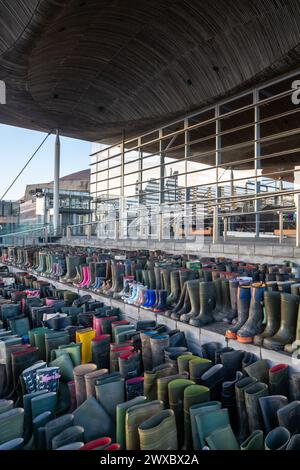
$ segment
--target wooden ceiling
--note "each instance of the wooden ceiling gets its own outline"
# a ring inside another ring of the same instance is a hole
[[[44,0],[11,0],[0,2],[0,79],[5,80],[7,87],[7,104],[0,106],[0,122],[32,129],[47,130],[58,127],[65,136],[107,142],[120,141],[123,128],[127,136],[133,136],[188,113],[216,100],[298,66],[300,55],[300,0]]]

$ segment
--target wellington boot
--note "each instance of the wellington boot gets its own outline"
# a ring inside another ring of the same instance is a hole
[[[222,384],[224,380],[224,368],[222,364],[216,364],[209,369],[202,375],[201,379],[201,383],[210,389],[211,397],[212,400],[219,400],[221,396]]]
[[[235,351],[234,350],[233,348],[227,346],[220,349],[215,352],[215,364],[221,364],[221,356],[226,353],[231,352]]]
[[[94,364],[83,364],[85,365],[80,365],[75,367],[73,371],[74,375],[75,384],[76,396],[77,406],[79,406],[86,400],[87,396],[86,390],[85,375],[96,370],[97,366]]]
[[[57,367],[59,368],[59,372],[61,376],[61,380],[65,382],[68,382],[73,380],[73,367],[74,369],[73,363],[70,356],[66,351],[65,353],[61,355],[49,363],[49,367]]]
[[[286,448],[286,450],[295,450],[299,451],[300,449],[300,434],[296,434],[292,436]]]
[[[291,436],[289,430],[281,426],[274,429],[268,433],[265,439],[265,449],[268,450],[285,450],[289,442]]]
[[[84,437],[84,428],[81,426],[71,426],[66,429],[60,433],[55,436],[52,440],[52,450],[56,450],[60,447],[77,442],[82,442]]]
[[[152,368],[152,356],[151,345],[150,340],[153,335],[157,335],[159,333],[155,330],[150,330],[148,331],[142,332],[140,335],[141,339],[142,349],[142,358],[144,369],[145,370],[151,370]]]
[[[269,387],[271,395],[282,395],[288,397],[289,395],[289,366],[286,364],[279,364],[272,367],[269,371]]]
[[[300,372],[295,372],[290,375],[289,393],[290,401],[300,400]]]
[[[74,425],[78,425],[84,427],[84,442],[88,442],[101,437],[110,436],[114,436],[114,424],[109,415],[105,410],[98,402],[94,397],[90,397],[77,408],[74,412]]]
[[[224,315],[223,310],[222,289],[222,283],[220,278],[217,278],[211,282],[213,282],[213,288],[215,295],[215,305],[213,313],[213,317],[215,321],[220,321],[223,319]]]
[[[258,429],[262,429],[263,424],[263,420],[261,411],[259,403],[259,398],[268,395],[268,387],[265,383],[257,382],[251,386],[246,388],[245,393],[245,403],[247,412],[249,429],[250,433]]]
[[[228,279],[221,279],[222,297],[222,301],[223,307],[222,311],[224,315],[222,319],[223,321],[230,322],[230,324],[234,317],[235,318],[237,314],[236,310],[233,310],[231,305],[231,301],[230,284]],[[237,281],[232,281],[236,284]]]
[[[281,408],[277,412],[279,426],[282,426],[286,428],[290,431],[291,435],[300,433],[300,401],[294,401]]]
[[[114,377],[111,377],[111,375],[107,375],[98,379],[95,386],[97,400],[102,406],[109,415],[114,422],[116,418],[116,408],[119,403],[123,403],[125,400],[125,383],[124,379],[119,375],[118,380],[114,380]]]
[[[202,356],[210,360],[214,363],[215,363],[215,352],[222,349],[222,344],[218,342],[209,342],[201,345],[202,352]]]
[[[143,396],[144,392],[144,377],[137,377],[132,379],[128,379],[125,383],[126,394],[126,398],[128,401],[140,396]]]
[[[221,409],[221,402],[215,401],[210,401],[206,402],[197,404],[191,406],[189,410],[190,414],[191,426],[193,446],[194,451],[195,450],[200,450],[201,448],[200,442],[197,429],[196,422],[196,416],[199,415],[209,413],[209,412]]]
[[[119,366],[119,370],[122,377],[126,380],[130,379],[131,378],[137,377],[141,375],[141,355],[140,351],[135,351],[137,352],[126,352],[121,354],[118,359]]]
[[[141,424],[145,421],[153,416],[159,414],[163,409],[163,403],[157,400],[155,401],[145,402],[141,404],[130,407],[126,412],[125,422],[126,436],[126,450],[140,450],[140,442],[138,429]]]
[[[280,327],[276,334],[273,337],[264,339],[263,346],[269,349],[276,350],[282,350],[286,344],[291,344],[295,340],[296,334],[297,319],[298,315],[299,300],[298,296],[292,294],[282,293],[281,296],[281,322]]]
[[[220,358],[223,365],[224,376],[226,381],[234,380],[237,372],[242,370],[242,361],[244,357],[244,351],[239,350],[235,350],[233,351],[227,352],[221,353],[221,354]]]
[[[233,318],[235,318],[238,316],[237,301],[238,289],[239,285],[239,281],[236,279],[230,279],[229,282],[230,298],[231,306],[231,310]]]
[[[177,304],[178,301],[180,296],[180,286],[179,271],[173,270],[175,271],[171,271],[170,276],[170,293],[168,296],[167,300],[167,304],[170,305]]]
[[[14,405],[14,402],[12,400],[0,399],[0,414],[1,414],[12,409]]]
[[[254,344],[261,346],[264,344],[264,339],[274,336],[280,327],[281,310],[280,303],[281,299],[280,298],[280,292],[265,291],[264,296],[264,301],[266,321],[266,326],[264,330],[261,334],[254,336]]]
[[[174,411],[175,416],[178,435],[178,445],[180,449],[182,445],[184,440],[184,409],[183,405],[184,399],[184,391],[187,387],[191,385],[196,385],[193,381],[185,379],[176,379],[168,383],[168,393],[170,409]]]
[[[251,297],[251,290],[250,286],[244,286],[242,285],[238,287],[237,296],[237,310],[238,320],[236,324],[228,329],[225,334],[226,337],[232,339],[237,339],[237,333],[239,330],[246,322],[248,320]]]
[[[259,398],[259,402],[262,414],[263,422],[264,426],[263,427],[266,433],[270,432],[273,429],[279,426],[277,411],[287,405],[288,401],[287,397],[280,395],[269,395],[271,396],[266,396]]]
[[[94,330],[90,328],[85,328],[87,329],[78,330],[76,333],[76,343],[82,343],[82,364],[86,364],[92,361],[92,340],[95,338],[96,334],[95,330]]]
[[[198,316],[200,311],[200,307],[199,280],[192,280],[186,282],[187,289],[190,301],[191,306],[191,310],[187,313],[183,313],[180,317],[180,321],[181,321],[185,323],[189,323],[190,320]]]
[[[73,425],[74,417],[72,414],[68,414],[50,421],[45,425],[46,449],[52,449],[52,440],[54,437]]]
[[[256,430],[241,444],[240,449],[243,450],[264,450],[264,440],[263,431],[259,430]]]
[[[155,400],[157,397],[157,379],[171,375],[177,372],[174,368],[172,364],[162,364],[150,371],[144,371],[144,394],[148,400]]]
[[[168,291],[166,290],[159,290],[158,293],[159,298],[158,303],[154,305],[152,309],[154,312],[161,313],[167,310],[167,301]]]
[[[189,368],[189,362],[198,357],[199,356],[195,356],[189,352],[187,354],[185,353],[177,357],[177,363],[179,375],[180,374],[186,373],[189,374],[190,369]]]
[[[174,412],[169,408],[158,413],[140,424],[138,428],[140,444],[140,448],[142,451],[155,450],[178,450],[177,436],[177,432]]]
[[[60,345],[58,349],[59,350],[55,350],[55,357],[53,357],[54,360],[56,358],[63,354],[67,353],[69,354],[72,361],[74,367],[81,364],[81,351],[82,347],[81,343],[70,343],[66,345]],[[51,358],[52,360],[52,355],[51,354]]]
[[[82,442],[73,442],[70,444],[68,444],[57,448],[56,451],[72,451],[81,450],[84,445],[84,443]]]
[[[229,381],[228,380],[223,382],[222,385],[221,397],[222,407],[228,409],[229,416],[230,418],[230,422],[232,426],[234,431],[238,432],[238,423],[237,412],[235,392],[235,386],[238,381],[243,377],[242,372],[237,371],[234,379]]]
[[[51,356],[51,352],[53,349],[57,349],[60,345],[66,345],[70,343],[70,339],[69,335],[67,331],[55,331],[47,330],[49,331],[45,333],[45,341],[46,361],[50,361]]]
[[[246,367],[245,368],[245,372],[251,377],[255,378],[257,381],[262,382],[269,384],[269,368],[270,370],[269,364],[267,360],[262,359],[253,363]]]
[[[257,379],[250,377],[245,377],[237,382],[235,385],[235,390],[237,410],[239,432],[238,433],[238,438],[240,442],[243,442],[249,434],[249,430],[247,414],[246,406],[245,401],[245,392],[249,386],[250,387],[257,382]]]
[[[184,389],[184,442],[183,449],[192,449],[192,435],[191,426],[190,407],[197,404],[204,403],[210,400],[210,392],[208,388],[200,385],[190,385]]]
[[[181,379],[186,379],[188,378],[188,374],[183,373],[185,374],[176,374],[163,377],[157,379],[157,399],[163,402],[164,406],[164,408],[169,408],[168,383],[169,384],[172,380]]]
[[[196,383],[197,384],[201,384],[201,378],[204,373],[213,366],[213,362],[208,359],[207,359],[200,357],[196,357],[194,358],[188,362],[189,368],[189,373],[190,379]]]
[[[130,408],[136,405],[143,404],[146,400],[146,396],[140,396],[123,403],[118,404],[116,410],[116,439],[120,445],[123,451],[126,447],[125,422],[126,415],[126,411]]]
[[[189,323],[194,326],[201,327],[212,322],[213,320],[213,311],[216,302],[215,293],[214,287],[212,282],[200,282],[199,287],[199,314],[191,319]]]
[[[287,344],[285,345],[284,350],[290,354],[297,350],[298,350],[299,353],[300,345],[300,313],[299,315],[300,309],[300,305],[299,303],[298,315],[297,319],[296,332],[295,339],[293,343]]]
[[[37,416],[45,412],[46,411],[50,411],[53,415],[56,413],[57,407],[57,393],[55,392],[48,392],[40,395],[36,396],[31,399],[31,411],[33,420],[36,416]]]
[[[102,369],[98,370],[95,370],[91,372],[89,372],[84,375],[86,392],[86,397],[88,398],[92,396],[96,396],[95,384],[98,379],[104,376],[107,376],[109,372],[108,369]]]
[[[262,305],[263,295],[265,290],[265,286],[258,283],[256,284],[252,284],[251,293],[251,300],[248,319],[242,327],[238,330],[237,335],[237,340],[242,343],[249,343],[253,342],[254,336],[261,333],[263,328],[262,324],[263,318],[263,310]]]
[[[240,450],[238,443],[230,425],[230,424],[223,427],[219,427],[213,431],[206,437],[206,441],[208,445],[210,450]]]
[[[15,438],[17,439],[13,439],[0,445],[0,451],[5,450],[20,450],[23,448],[24,444],[24,439],[22,438]]]
[[[5,412],[0,415],[0,444],[3,444],[13,439],[19,438],[23,437],[24,413],[24,408],[15,408]]]
[[[197,431],[201,449],[206,446],[206,438],[210,435],[215,431],[221,428],[223,428],[229,425],[229,418],[228,413],[226,409],[217,409],[219,410],[210,411],[204,414],[197,414],[195,418]]]
[[[180,304],[180,307],[175,306],[175,307],[170,316],[173,319],[179,321],[181,316],[182,315],[187,314],[191,309],[191,305],[188,288],[187,289],[187,284],[186,282],[182,291],[183,296],[183,300],[181,304],[180,299],[177,305]]]
[[[151,356],[152,358],[152,367],[156,367],[164,363],[164,349],[169,347],[170,342],[170,338],[169,335],[165,334],[158,334],[150,337]]]
[[[87,443],[80,448],[80,450],[85,450],[83,451],[92,450],[102,450],[107,449],[107,448],[111,443],[112,441],[110,437],[101,437],[103,438],[96,439]]]
[[[169,347],[164,350],[164,352],[165,362],[173,365],[175,369],[178,369],[177,364],[177,358],[182,355],[189,355],[193,353],[188,352],[187,348],[185,347]]]
[[[111,373],[115,372],[119,372],[119,358],[122,354],[127,353],[133,353],[134,351],[134,347],[131,342],[130,344],[132,345],[128,346],[117,345],[117,347],[113,347],[110,352],[110,365],[109,369]],[[112,344],[110,347],[112,348]]]

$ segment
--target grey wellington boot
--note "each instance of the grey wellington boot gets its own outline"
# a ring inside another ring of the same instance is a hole
[[[241,444],[240,449],[243,450],[264,450],[264,440],[263,431],[259,430],[256,430]]]
[[[251,300],[249,312],[249,317],[245,324],[238,330],[237,335],[237,340],[242,343],[249,343],[253,342],[254,336],[261,333],[263,329],[262,320],[263,322],[263,309],[262,304],[265,286],[260,283],[252,284],[251,293]]]
[[[224,321],[231,322],[236,316],[236,311],[232,309],[231,302],[230,288],[230,284],[228,279],[221,279],[222,296],[223,306],[224,318],[221,319]]]
[[[280,305],[281,301],[280,296],[280,292],[276,291],[266,291],[264,294],[264,301],[266,321],[266,326],[264,330],[261,334],[254,336],[254,344],[259,345],[257,346],[262,346],[265,339],[274,336],[280,327],[281,311],[281,307]]]
[[[232,339],[236,339],[238,330],[245,324],[249,316],[249,312],[251,297],[251,286],[239,286],[237,294],[237,302],[238,320],[236,324],[228,329],[225,334],[226,338]]]
[[[221,321],[224,317],[223,307],[222,292],[222,282],[220,278],[218,278],[211,282],[213,282],[216,300],[215,306],[213,314],[213,317],[215,321]]]
[[[187,323],[192,319],[198,316],[199,315],[200,307],[199,283],[199,280],[192,280],[186,282],[188,294],[189,296],[191,306],[191,310],[187,313],[183,313],[180,317],[180,321]]]
[[[292,436],[286,448],[286,450],[300,450],[300,434],[297,434]]]
[[[295,340],[296,334],[296,330],[298,314],[299,301],[299,297],[295,295],[286,293],[281,293],[281,323],[280,328],[274,336],[270,338],[266,338],[263,343],[266,348],[274,350],[282,350],[286,344],[291,344]]]
[[[180,312],[184,306],[186,298],[186,294],[187,290],[186,281],[193,280],[198,278],[198,273],[194,270],[183,269],[179,271],[180,291],[180,295],[177,303],[174,308],[170,311],[166,312],[165,316],[172,316],[170,317],[176,320],[179,320],[180,315],[178,315],[178,312]],[[188,313],[188,309],[186,312],[181,312],[184,313]]]
[[[250,377],[247,377],[242,379],[235,384],[235,390],[237,410],[239,429],[238,438],[240,442],[243,442],[249,434],[249,430],[247,414],[246,406],[245,401],[245,392],[249,386],[250,387],[258,381],[254,378]]]
[[[265,449],[268,450],[285,450],[290,440],[291,435],[290,434],[289,430],[281,426],[274,429],[268,433],[265,439]]]
[[[264,359],[261,359],[245,367],[245,371],[250,377],[254,377],[257,381],[263,382],[267,384],[269,384],[269,371],[270,367],[268,361]]]
[[[277,411],[277,415],[279,424],[279,426],[283,426],[289,430],[291,434],[300,434],[300,401],[294,401],[281,408]]]
[[[259,403],[259,398],[268,395],[268,387],[265,383],[257,382],[251,386],[246,388],[245,393],[245,401],[248,419],[249,429],[251,433],[256,430],[262,428],[263,422],[262,415]]]
[[[141,423],[138,428],[140,444],[140,448],[142,451],[153,450],[177,450],[178,448],[176,422],[174,412],[169,408],[158,413]]]
[[[300,303],[299,305],[297,321],[296,330],[295,339],[293,343],[286,344],[284,347],[284,351],[285,351],[291,354],[295,351],[298,350],[298,354],[300,350],[300,307]]]

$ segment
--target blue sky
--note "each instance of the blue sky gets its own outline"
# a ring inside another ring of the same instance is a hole
[[[21,169],[44,138],[46,134],[39,132],[4,125],[0,125],[0,197]],[[53,176],[54,162],[53,158],[54,152],[54,136],[49,136],[47,140],[9,192],[5,197],[6,200],[12,200],[17,199],[23,196],[26,184],[53,181]],[[89,156],[92,143],[75,139],[61,137],[61,176],[65,175],[88,168],[90,161]]]

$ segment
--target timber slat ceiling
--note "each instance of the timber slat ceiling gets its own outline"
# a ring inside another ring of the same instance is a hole
[[[300,55],[300,0],[295,0],[25,0],[1,0],[0,5],[0,78],[7,82],[7,105],[0,106],[0,122],[44,131],[58,126],[63,134],[83,139],[108,141],[119,140],[124,128],[127,135],[136,135],[189,112],[257,82],[298,66]]]

